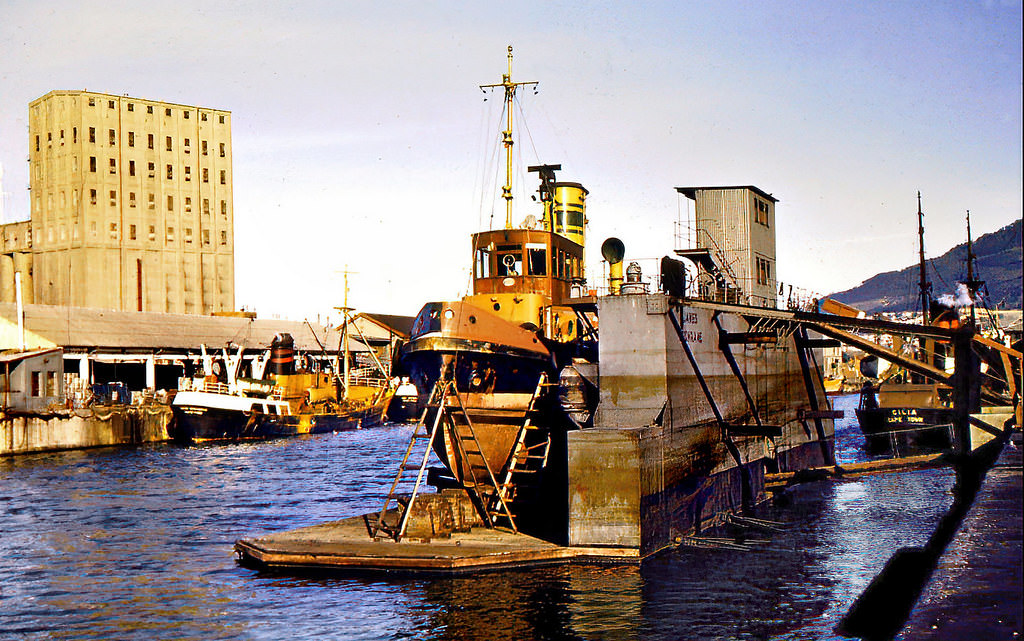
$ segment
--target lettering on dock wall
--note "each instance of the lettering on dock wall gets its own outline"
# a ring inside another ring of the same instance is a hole
[[[699,319],[697,312],[683,310],[683,322],[682,327],[685,340],[689,342],[703,343],[703,334],[702,330],[696,329],[687,329],[688,326],[696,326]]]

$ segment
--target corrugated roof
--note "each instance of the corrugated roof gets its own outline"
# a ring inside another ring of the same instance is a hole
[[[410,316],[393,315],[363,312],[358,315],[373,321],[405,339],[409,338],[415,318]]]
[[[764,198],[770,200],[774,203],[778,202],[777,198],[755,186],[751,185],[735,185],[733,186],[703,186],[675,187],[676,191],[693,200],[695,199],[697,190],[723,190],[748,189],[754,192]]]
[[[44,348],[25,351],[15,351],[0,353],[0,363],[9,363],[18,361],[37,356],[61,351],[60,348]]]
[[[25,305],[25,328],[57,345],[70,348],[142,350],[159,349],[199,349],[204,343],[207,347],[220,348],[229,342],[255,349],[268,346],[276,333],[292,334],[296,349],[309,352],[320,351],[316,338],[328,352],[338,351],[340,343],[340,333],[315,323],[299,321],[144,312],[135,312],[42,305]],[[0,304],[0,319],[17,326],[15,304]],[[350,350],[365,351],[365,347],[356,341],[350,341]]]

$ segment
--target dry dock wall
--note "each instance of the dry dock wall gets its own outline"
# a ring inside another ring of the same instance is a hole
[[[800,420],[800,411],[811,409],[794,335],[782,333],[770,345],[738,344],[729,348],[742,377],[736,375],[720,343],[722,333],[740,336],[753,329],[741,314],[694,307],[672,307],[663,295],[625,295],[600,299],[600,397],[593,428],[568,432],[569,546],[634,547],[645,557],[706,526],[765,499],[764,478],[767,463],[784,471],[826,464],[824,449],[809,421]],[[756,427],[745,393],[744,381],[765,425],[779,426],[780,434],[772,437],[739,434],[726,436],[708,397],[712,396],[723,423]],[[704,391],[668,313],[675,315],[710,393]],[[825,399],[819,380],[813,382],[817,398]],[[830,420],[823,428],[826,440],[833,434]]]
[[[50,415],[5,415],[0,418],[0,456],[4,456],[40,452],[147,443],[168,440],[167,427],[172,415],[169,407],[161,405],[143,406],[115,406],[91,408]]]
[[[743,475],[737,465],[713,474],[684,473],[681,469],[685,462],[665,454],[672,441],[659,425],[644,428],[590,429],[570,432],[568,436],[569,500],[569,545],[575,547],[613,547],[638,549],[643,558],[675,543],[675,538],[697,532],[704,526],[718,521],[724,513],[740,511],[743,503]],[[756,494],[752,499],[755,503],[764,499],[764,465],[760,459],[743,465]]]

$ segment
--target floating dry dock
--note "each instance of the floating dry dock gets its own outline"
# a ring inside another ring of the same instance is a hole
[[[468,532],[453,533],[450,538],[422,542],[406,539],[397,543],[390,539],[372,539],[367,536],[365,522],[361,516],[238,541],[234,549],[241,563],[264,569],[303,570],[421,572],[454,573],[500,568],[504,569],[567,562],[640,563],[639,549],[634,548],[578,547],[562,546],[520,533],[499,529],[475,528]]]

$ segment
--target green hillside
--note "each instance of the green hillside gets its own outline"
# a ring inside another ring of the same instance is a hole
[[[983,235],[974,242],[977,276],[986,282],[989,304],[1004,309],[1022,309],[1022,221],[1018,220],[995,232]],[[916,264],[897,271],[886,272],[870,278],[857,287],[830,295],[835,299],[869,312],[918,310],[918,268]],[[927,261],[928,278],[933,282],[933,295],[937,296],[954,291],[956,281],[966,278],[966,242],[955,247],[941,256]]]

